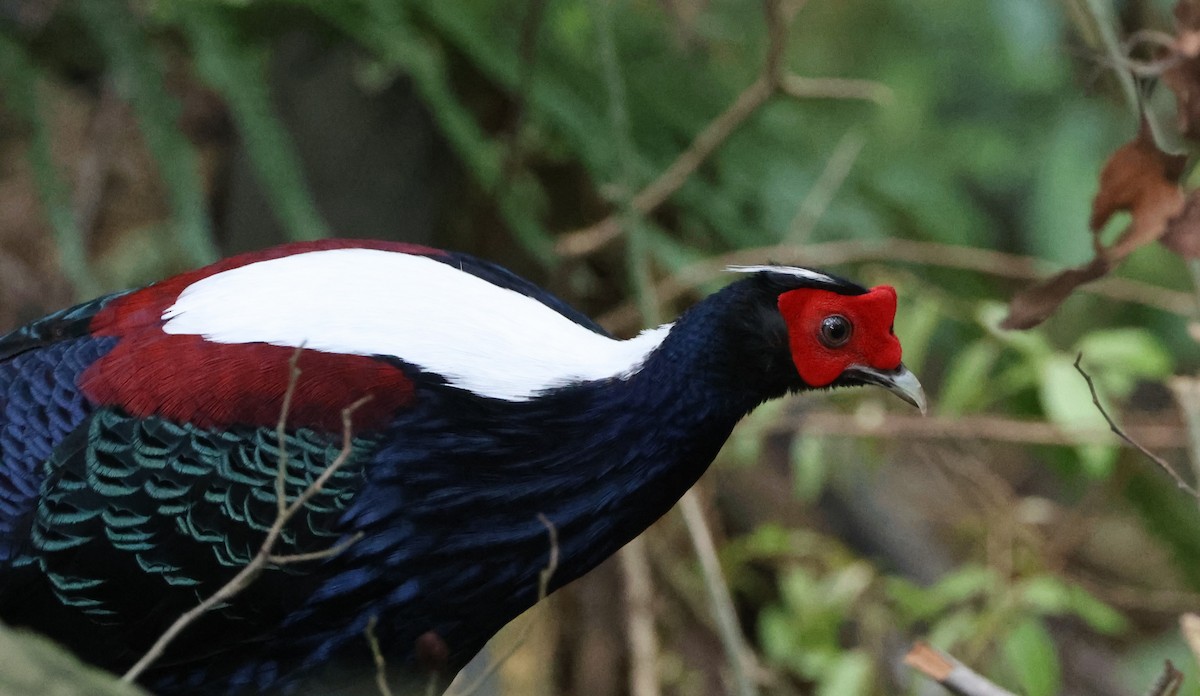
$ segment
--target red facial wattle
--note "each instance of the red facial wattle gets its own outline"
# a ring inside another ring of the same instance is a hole
[[[778,307],[788,326],[790,348],[797,371],[806,384],[813,387],[824,387],[832,383],[850,366],[857,365],[888,371],[898,368],[901,362],[901,346],[892,329],[897,305],[895,290],[889,286],[877,286],[863,295],[850,296],[820,289],[804,288],[785,292],[779,296]],[[829,316],[839,315],[848,319],[853,329],[849,340],[842,346],[828,347],[820,338],[821,323]]]

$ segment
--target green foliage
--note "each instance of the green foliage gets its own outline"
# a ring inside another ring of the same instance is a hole
[[[1002,645],[1005,661],[1009,670],[1015,675],[1023,693],[1029,696],[1054,696],[1061,691],[1061,671],[1054,642],[1043,622],[1037,619],[1029,618],[1018,624],[1008,635]]]
[[[842,629],[874,579],[874,570],[865,562],[857,562],[818,576],[800,566],[785,570],[780,586],[781,600],[778,605],[768,607],[760,615],[760,640],[767,658],[786,667],[803,679],[818,683],[818,694],[868,694],[874,665],[864,652],[845,649],[841,641]]]
[[[187,3],[171,7],[177,15],[171,19],[185,32],[196,58],[196,66],[206,81],[223,95],[242,135],[251,161],[278,215],[294,240],[322,238],[328,235],[328,230],[314,204],[303,178],[299,158],[283,125],[274,113],[270,100],[267,72],[270,47],[264,37],[247,35],[238,24],[236,15],[221,6]]]
[[[178,102],[166,91],[161,57],[147,39],[138,17],[122,2],[80,2],[74,4],[91,38],[103,49],[116,88],[135,110],[148,147],[153,156],[168,190],[177,228],[175,234],[191,265],[200,265],[217,259],[217,251],[212,240],[211,225],[200,176],[198,157],[195,150],[178,128],[180,109]]]
[[[89,296],[98,292],[99,287],[87,263],[84,245],[71,209],[69,193],[52,160],[52,137],[37,91],[38,84],[41,79],[41,68],[30,59],[25,46],[0,30],[0,85],[6,98],[6,104],[31,130],[28,154],[46,216],[54,233],[60,256],[60,264],[73,283],[78,293]]]

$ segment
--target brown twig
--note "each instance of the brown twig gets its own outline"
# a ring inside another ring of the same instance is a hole
[[[680,502],[680,509],[701,566],[702,574],[716,621],[718,634],[732,670],[733,687],[730,692],[739,696],[754,696],[759,693],[752,676],[756,665],[754,655],[747,645],[739,624],[729,588],[721,569],[712,534],[700,504],[697,489],[693,488],[684,494]]]
[[[287,524],[314,496],[321,492],[328,481],[349,459],[353,451],[352,414],[372,397],[366,396],[342,410],[343,445],[333,462],[303,491],[288,505],[285,500],[281,480],[285,475],[287,458],[282,454],[287,451],[282,448],[277,470],[276,489],[279,496],[277,515],[254,558],[226,583],[211,595],[176,619],[151,647],[121,678],[127,684],[134,681],[161,656],[167,647],[189,626],[214,607],[229,600],[252,584],[267,567],[291,564],[331,557],[340,553],[362,537],[361,531],[332,547],[321,551],[289,555],[275,555],[274,549]],[[287,394],[293,392],[300,373],[293,355]],[[284,427],[290,404],[285,396],[285,403],[281,411],[280,428]]]
[[[1165,660],[1163,670],[1155,682],[1147,692],[1146,696],[1176,696],[1182,684],[1184,676],[1183,673],[1176,669],[1170,660]]]
[[[1176,375],[1169,380],[1168,384],[1184,416],[1184,420],[1189,438],[1189,454],[1194,475],[1200,476],[1200,379],[1189,376]]]
[[[280,416],[276,426],[276,438],[279,452],[276,473],[275,487],[277,508],[277,517],[284,514],[287,506],[286,487],[286,474],[289,463],[289,457],[286,445],[286,424],[289,417],[292,403],[301,373],[298,363],[303,350],[303,344],[294,350],[289,360],[288,369],[288,381],[282,402]]]
[[[1074,363],[1075,368],[1085,380],[1090,391],[1093,403],[1109,425],[1112,432],[1154,462],[1175,481],[1178,488],[1186,492],[1194,498],[1200,499],[1200,493],[1183,479],[1171,464],[1130,437],[1118,426],[1101,404],[1092,377],[1081,367],[1082,353],[1079,353]]]
[[[1129,444],[1111,437],[1108,430],[1098,429],[1066,431],[1052,423],[984,415],[947,417],[910,415],[898,412],[888,414],[886,419],[864,420],[854,415],[831,411],[807,412],[799,422],[777,424],[769,428],[768,434],[790,434],[798,431],[815,434],[894,439],[921,439],[1005,442],[1030,445],[1076,446],[1082,444]],[[1145,425],[1136,429],[1139,441],[1150,442],[1155,447],[1176,449],[1186,447],[1185,436],[1179,427],[1168,425]]]
[[[446,696],[473,696],[497,670],[518,651],[527,639],[532,628],[532,623],[526,622],[522,627],[521,632],[502,654],[491,660],[479,676],[468,686],[460,691],[452,689],[447,691]],[[550,583],[557,570],[560,559],[560,551],[557,527],[542,513],[538,513],[537,518],[546,528],[549,539],[549,556],[547,564],[539,571],[538,582],[538,603],[548,596]]]
[[[710,121],[670,165],[631,199],[632,211],[641,216],[648,215],[669,199],[729,137],[774,96],[781,94],[800,99],[814,97],[860,98],[881,101],[884,94],[891,95],[887,87],[877,86],[871,91],[868,81],[807,78],[785,73],[785,58],[791,19],[800,5],[783,3],[779,0],[766,0],[764,4],[768,28],[768,46],[762,68],[756,77],[723,112]],[[564,234],[556,244],[556,252],[565,257],[579,257],[593,253],[622,236],[621,211],[617,211],[591,226]]]
[[[835,195],[846,179],[866,142],[865,136],[860,128],[852,127],[840,139],[818,177],[801,203],[784,237],[786,244],[802,244],[808,241],[821,218],[832,202]]]
[[[939,683],[949,691],[959,696],[1015,696],[969,668],[954,658],[933,648],[926,643],[917,641],[903,660],[906,664]]]
[[[622,575],[625,597],[626,633],[630,658],[629,675],[629,693],[633,696],[658,696],[661,692],[658,674],[659,645],[655,627],[653,606],[654,594],[652,578],[644,536],[638,536],[628,543],[618,554]]]
[[[819,266],[832,266],[878,260],[974,271],[994,276],[1019,280],[1038,280],[1049,270],[1047,264],[1037,258],[972,247],[898,239],[889,239],[876,242],[857,240],[833,242],[803,246],[781,245],[745,249],[715,257],[686,267],[658,284],[654,293],[663,304],[676,301],[688,293],[723,275],[727,266],[760,264],[764,261]],[[1121,301],[1144,305],[1182,316],[1191,317],[1195,310],[1195,295],[1124,278],[1108,277],[1082,287],[1081,291]],[[600,318],[600,323],[612,331],[625,332],[641,327],[637,307],[632,303],[625,303]]]

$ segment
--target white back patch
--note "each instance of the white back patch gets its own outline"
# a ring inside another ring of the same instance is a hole
[[[582,381],[628,376],[636,371],[670,331],[669,323],[625,341],[609,339],[579,325],[533,298],[500,287],[437,260],[403,253],[356,248],[315,251],[253,263],[204,278],[186,288],[163,316],[165,333],[201,335],[208,341],[229,344],[258,342],[342,354],[393,356],[445,378],[450,384],[484,396],[512,401],[526,400],[547,389]]]
[[[825,274],[805,268],[786,266],[760,265],[733,265],[725,267],[728,272],[748,273],[769,272],[796,276],[818,282],[833,283],[834,279]]]

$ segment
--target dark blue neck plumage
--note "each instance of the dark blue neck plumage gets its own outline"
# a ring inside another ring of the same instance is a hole
[[[787,336],[758,314],[755,286],[741,281],[714,295],[684,314],[639,371],[630,376],[566,387],[525,402],[497,401],[445,387],[425,390],[416,407],[398,417],[364,470],[368,481],[343,519],[347,530],[366,531],[366,538],[349,548],[347,560],[380,565],[427,606],[461,605],[472,612],[468,621],[431,627],[448,641],[456,660],[469,658],[495,630],[537,600],[538,574],[551,556],[547,530],[537,515],[542,514],[556,527],[560,560],[550,586],[556,588],[586,573],[664,514],[706,469],[739,419],[763,400],[783,393],[790,386],[769,374],[777,361],[769,356]],[[478,608],[482,597],[495,611],[482,616]],[[401,621],[420,626],[420,617],[406,614]],[[395,638],[403,646],[414,637],[399,635]],[[410,529],[421,529],[419,539],[406,534]],[[408,613],[394,604],[389,610]]]

